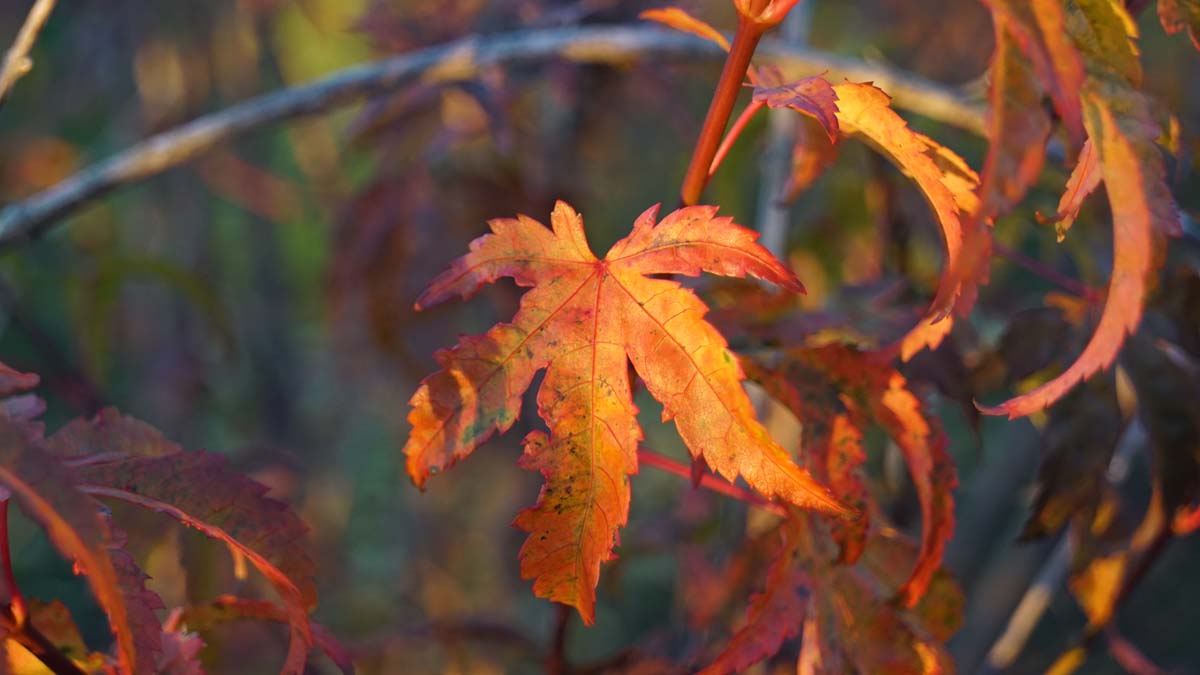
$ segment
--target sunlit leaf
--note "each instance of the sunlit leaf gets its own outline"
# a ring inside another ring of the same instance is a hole
[[[767,498],[779,498],[798,506],[842,514],[850,512],[794,462],[757,421],[742,384],[742,371],[722,336],[703,319],[708,307],[676,281],[649,277],[650,273],[696,275],[703,271],[731,276],[752,275],[799,291],[799,281],[754,240],[756,235],[717,215],[714,207],[690,207],[674,212],[656,225],[656,208],[641,214],[629,236],[615,244],[602,261],[588,247],[579,215],[561,201],[552,215],[552,230],[526,217],[491,221],[493,233],[473,241],[470,252],[434,281],[417,303],[425,308],[456,295],[470,296],[483,284],[508,275],[522,286],[530,286],[512,323],[498,325],[484,335],[463,338],[457,347],[436,355],[444,369],[425,379],[411,401],[411,435],[405,448],[410,476],[419,484],[468,455],[494,434],[512,426],[535,373],[547,367],[537,406],[551,433],[533,432],[526,439],[522,466],[539,470],[547,481],[537,505],[519,514],[515,524],[530,533],[521,554],[523,577],[534,578],[536,595],[575,606],[590,624],[600,563],[611,557],[618,531],[628,518],[629,474],[637,472],[636,447],[642,436],[631,398],[627,364],[630,360],[651,394],[662,403],[694,457],[702,457],[713,470],[731,481],[740,476]]]

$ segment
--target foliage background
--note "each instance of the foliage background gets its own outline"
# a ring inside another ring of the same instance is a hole
[[[719,64],[644,63],[618,68],[551,62],[488,72],[475,87],[417,87],[368,104],[260,132],[92,206],[46,238],[0,257],[0,354],[13,368],[42,374],[50,426],[110,403],[153,424],[187,447],[218,450],[292,504],[312,527],[322,600],[316,616],[354,649],[365,672],[536,672],[557,611],[531,595],[516,571],[520,533],[508,527],[511,514],[535,500],[538,477],[516,468],[518,429],[497,440],[421,494],[403,476],[406,400],[432,368],[433,350],[512,315],[517,295],[512,285],[490,289],[473,301],[415,315],[410,306],[423,285],[482,232],[486,218],[522,212],[544,220],[554,199],[568,199],[586,216],[593,248],[602,252],[648,204],[673,202]],[[606,0],[461,0],[437,5],[416,0],[212,0],[202,3],[97,0],[59,5],[33,51],[35,66],[0,112],[0,199],[16,201],[144,137],[232,103],[366,60],[466,35],[526,27],[633,21],[647,3]],[[997,400],[1001,385],[979,373],[1010,322],[1023,319],[1019,349],[1035,350],[1062,339],[1036,312],[1051,285],[1015,265],[999,263],[969,328],[955,330],[952,347],[912,364],[912,378],[946,385],[933,393],[960,469],[959,526],[946,557],[969,597],[965,625],[951,645],[963,672],[975,672],[1055,541],[1016,544],[1027,511],[1044,421],[976,420],[962,400]],[[596,628],[569,624],[568,653],[574,663],[618,662],[635,642],[648,654],[701,662],[717,637],[687,630],[686,607],[705,589],[695,559],[724,560],[754,521],[742,505],[692,491],[680,480],[646,469],[639,476],[620,560],[604,567]],[[792,209],[788,258],[808,288],[807,308],[862,313],[862,297],[837,292],[843,283],[877,289],[899,279],[902,302],[918,307],[937,282],[941,245],[923,201],[898,173],[853,146]],[[898,66],[979,95],[993,40],[983,5],[949,0],[809,0],[810,46]],[[1200,543],[1174,543],[1119,616],[1123,632],[1160,663],[1186,671],[1200,670],[1194,627],[1200,624]],[[1047,183],[997,229],[1006,245],[1100,287],[1111,255],[1103,207],[1093,205],[1063,245],[1031,213],[1052,213],[1066,170]],[[153,587],[170,607],[256,581],[227,579],[228,554],[191,535],[165,534],[146,554]],[[1180,37],[1168,38],[1148,10],[1140,18],[1147,88],[1194,133],[1200,129],[1200,56]],[[31,525],[21,523],[13,541],[19,583],[33,597],[65,596],[94,646],[103,646],[108,630],[83,586]],[[755,224],[763,124],[757,123],[706,193],[741,224]],[[265,673],[282,652],[282,631],[246,624],[209,636],[213,672]],[[1051,605],[1011,672],[1041,672],[1085,622],[1062,588],[1053,588]],[[1172,245],[1195,258],[1200,179],[1183,158],[1174,192],[1191,218],[1189,237]],[[638,399],[649,447],[682,458],[683,450],[648,396]],[[926,119],[910,122],[980,166],[984,141]],[[879,451],[879,487],[895,497],[895,515],[917,526],[903,481]],[[718,26],[732,25],[726,2],[692,2],[683,5]],[[27,6],[0,2],[0,35],[14,35]],[[1185,135],[1183,157],[1196,156],[1197,138]],[[1099,657],[1088,672],[1121,672]]]

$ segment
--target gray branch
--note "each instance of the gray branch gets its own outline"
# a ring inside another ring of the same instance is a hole
[[[37,237],[80,208],[114,190],[176,167],[218,144],[248,132],[289,120],[319,113],[395,91],[414,82],[453,82],[473,79],[487,66],[513,65],[557,58],[578,62],[626,64],[636,59],[715,60],[725,56],[713,43],[688,35],[653,27],[610,26],[604,27],[543,29],[505,34],[467,37],[453,42],[352,67],[311,83],[266,94],[194,120],[172,130],[154,136],[84,170],[43,191],[0,210],[0,251]],[[956,90],[901,71],[827,53],[768,42],[760,46],[759,55],[798,75],[824,73],[832,80],[871,81],[892,95],[896,106],[978,134],[983,132],[983,108]]]
[[[55,0],[37,0],[27,16],[12,46],[6,54],[0,74],[0,106],[5,101],[14,84],[32,68],[32,62],[28,55],[31,50],[36,38],[49,16],[55,4]]]

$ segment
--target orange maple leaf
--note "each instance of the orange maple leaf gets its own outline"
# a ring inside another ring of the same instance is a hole
[[[744,374],[720,333],[703,319],[708,307],[674,280],[647,277],[654,274],[754,276],[799,292],[798,279],[754,240],[758,236],[707,206],[681,208],[656,225],[657,206],[644,212],[629,234],[600,261],[587,246],[581,216],[561,201],[552,213],[552,230],[527,217],[492,220],[492,233],[473,241],[470,252],[434,281],[416,304],[422,309],[457,295],[470,296],[484,284],[506,276],[532,289],[524,295],[513,323],[499,324],[483,335],[464,337],[456,347],[436,354],[444,369],[426,378],[410,401],[412,433],[405,447],[409,476],[421,487],[430,475],[453,465],[497,432],[508,430],[519,414],[522,396],[538,370],[548,369],[536,401],[551,433],[533,432],[526,437],[522,467],[540,470],[547,480],[537,504],[519,514],[514,524],[530,534],[521,552],[522,576],[534,579],[535,594],[576,607],[586,622],[592,623],[600,563],[611,558],[618,530],[626,522],[629,503],[628,476],[637,472],[637,446],[642,437],[631,396],[627,360],[631,362],[653,396],[664,404],[664,418],[672,419],[690,451],[731,482],[739,476],[765,496],[843,516],[852,512],[796,465],[758,422],[741,383]]]
[[[1079,161],[1099,163],[1094,169],[1077,169],[1067,191],[1088,187],[1088,174],[1094,170],[1105,184],[1113,221],[1113,265],[1107,297],[1093,336],[1076,361],[1061,374],[1033,390],[996,406],[979,408],[986,414],[1005,414],[1014,419],[1041,410],[1064,396],[1072,387],[1111,365],[1127,337],[1140,323],[1145,293],[1154,273],[1154,258],[1164,235],[1179,235],[1181,227],[1172,196],[1165,179],[1165,168],[1155,142],[1160,133],[1150,102],[1138,88],[1142,75],[1134,38],[1137,29],[1131,16],[1122,7],[1106,2],[1071,8],[1072,36],[1089,72],[1079,93],[1087,135],[1094,151],[1080,156]],[[1063,198],[1068,207],[1072,198],[1068,195]]]
[[[958,305],[961,314],[973,303],[978,276],[957,280],[953,276],[960,268],[959,258],[963,248],[962,217],[979,209],[979,199],[975,192],[979,178],[961,157],[932,139],[909,128],[906,121],[890,107],[890,96],[869,83],[844,83],[833,87],[837,102],[837,117],[843,135],[862,139],[886,157],[914,181],[931,208],[941,229],[946,249],[945,270],[929,316],[923,319],[897,346],[905,361],[924,347],[936,348],[952,328],[952,320],[947,315],[960,295],[967,299]]]
[[[910,574],[897,593],[908,607],[914,606],[921,598],[942,561],[943,553],[954,527],[953,491],[958,483],[953,463],[946,450],[947,440],[917,397],[909,389],[902,375],[890,367],[883,352],[861,352],[844,345],[832,344],[819,347],[794,347],[783,351],[777,363],[767,366],[747,359],[742,363],[750,377],[762,385],[769,394],[798,416],[805,427],[807,454],[818,478],[828,481],[838,499],[863,508],[864,516],[849,525],[835,523],[830,532],[840,548],[840,561],[853,564],[863,552],[868,533],[868,498],[861,467],[866,458],[862,446],[862,431],[872,419],[893,440],[906,460],[921,507],[923,525],[920,547]]]

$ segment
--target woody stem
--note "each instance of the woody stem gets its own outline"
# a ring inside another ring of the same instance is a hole
[[[740,91],[754,52],[765,30],[765,26],[739,17],[738,24],[730,50],[725,62],[686,173],[681,190],[681,201],[684,206],[697,204],[709,178],[709,171],[731,115],[734,104]]]

